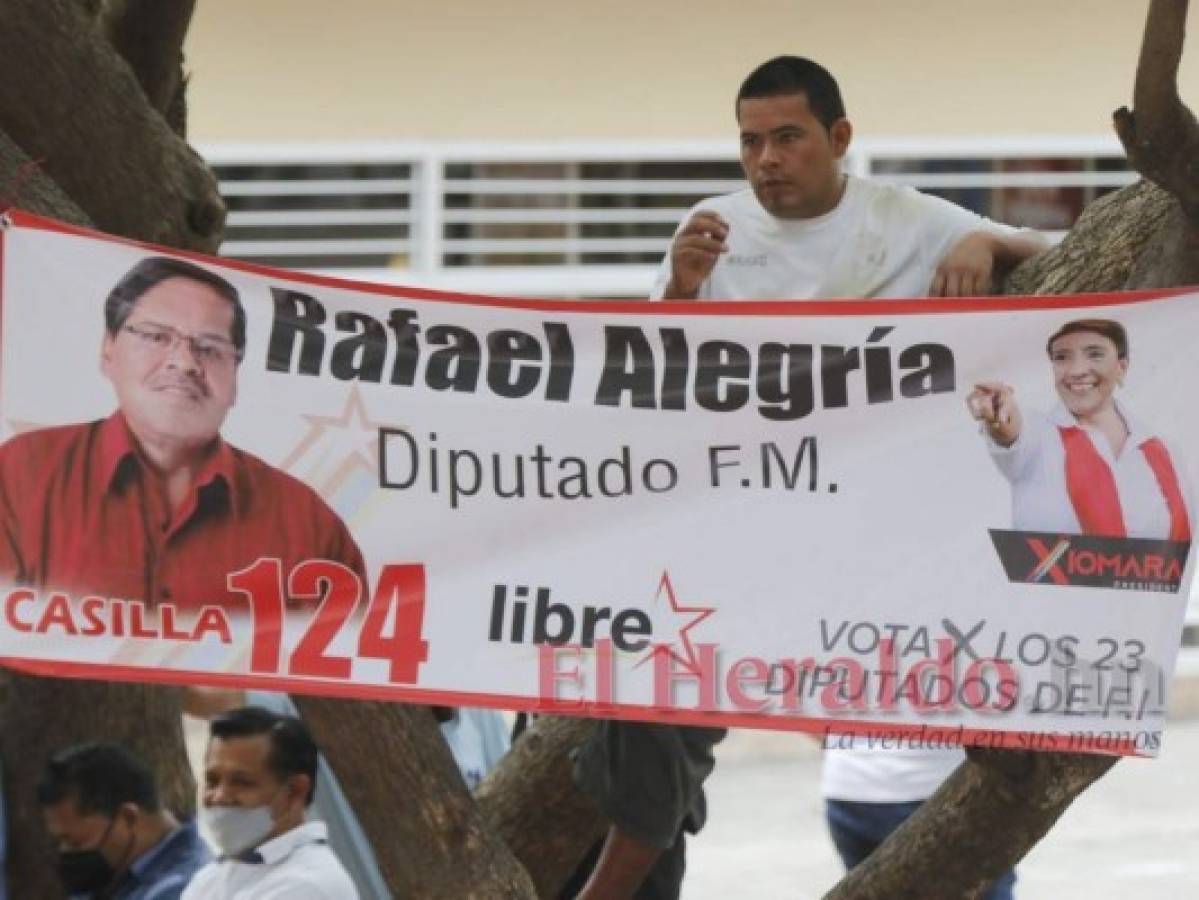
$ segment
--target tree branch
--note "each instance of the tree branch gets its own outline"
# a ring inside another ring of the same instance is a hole
[[[596,726],[592,720],[541,716],[524,733],[475,793],[475,798],[486,821],[520,861],[533,880],[539,897],[556,897],[589,848],[603,836],[608,823],[595,806],[574,784],[572,773],[572,752],[582,744]]]
[[[167,120],[173,131],[183,138],[186,124],[185,109],[180,109],[186,84],[183,68],[183,44],[195,8],[195,0],[126,0],[112,6],[106,24],[109,39],[115,49],[129,64],[150,106]]]
[[[30,159],[4,131],[0,130],[0,208],[13,206],[83,227],[93,227],[92,221],[61,189],[57,184],[44,173],[39,163]]]
[[[1152,183],[1142,180],[1091,203],[1062,242],[1030,259],[1009,274],[1003,285],[1003,293],[1010,295],[1039,295],[1118,291],[1135,285],[1133,274],[1139,262],[1164,240],[1179,206],[1173,197]]]
[[[1192,228],[1199,228],[1199,124],[1178,95],[1177,74],[1182,55],[1188,0],[1151,0],[1135,79],[1133,112],[1122,106],[1112,115],[1115,129],[1134,168],[1144,176],[1178,198]]]
[[[224,208],[213,174],[148,104],[131,72],[76,2],[69,0],[0,0],[0,16],[5,24],[0,31],[0,127],[28,155],[45,161],[44,170],[102,229],[116,234],[188,249],[216,252],[223,226]]]
[[[505,846],[491,834],[474,804],[428,707],[295,696],[294,700],[315,739],[336,772],[365,833],[371,836],[377,861],[390,889],[399,897],[512,898],[536,898],[532,881]],[[390,838],[385,845],[376,839],[383,834]]]
[[[1134,85],[1134,109],[1156,121],[1166,121],[1176,115],[1180,101],[1177,86],[1177,75],[1182,56],[1189,0],[1151,0]]]
[[[1115,764],[1116,757],[971,749],[966,762],[906,822],[827,894],[825,900],[972,900],[981,896],[998,877],[1015,865],[1047,832],[1076,797]]]

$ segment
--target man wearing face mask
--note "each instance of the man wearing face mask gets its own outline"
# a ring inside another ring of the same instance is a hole
[[[306,812],[315,794],[318,750],[308,730],[298,718],[274,713],[260,707],[242,707],[219,715],[211,721],[209,743],[205,755],[202,818],[222,856],[199,871],[182,896],[184,900],[358,900],[358,894],[349,875],[328,846],[326,823],[306,820]]]
[[[49,760],[37,790],[46,828],[58,848],[58,871],[71,900],[177,900],[194,873],[212,858],[199,836],[194,821],[180,824],[171,813],[162,807],[150,768],[124,748],[111,743],[88,743],[62,750]]]

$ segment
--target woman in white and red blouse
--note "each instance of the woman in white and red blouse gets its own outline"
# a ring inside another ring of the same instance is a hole
[[[1014,528],[1020,530],[1190,541],[1192,504],[1179,457],[1171,453],[1164,440],[1139,422],[1115,396],[1129,369],[1128,335],[1120,322],[1104,319],[1081,319],[1064,324],[1048,339],[1047,350],[1060,403],[1047,415],[1021,413],[1011,386],[996,382],[979,383],[966,399],[970,413],[981,422],[993,460],[1012,486]]]

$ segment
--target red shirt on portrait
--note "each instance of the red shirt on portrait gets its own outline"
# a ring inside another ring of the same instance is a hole
[[[249,610],[244,597],[227,589],[226,576],[264,557],[281,559],[284,574],[306,559],[325,559],[343,563],[365,578],[362,554],[341,519],[311,488],[289,475],[217,438],[183,505],[172,516],[120,411],[102,421],[37,430],[13,437],[0,448],[0,578],[3,582],[106,597],[171,603],[183,609],[216,603],[232,610]]]

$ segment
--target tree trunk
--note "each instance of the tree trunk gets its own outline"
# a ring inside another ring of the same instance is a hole
[[[1166,232],[1174,203],[1169,195],[1149,182],[1140,181],[1091,203],[1061,243],[1024,263],[1009,276],[1004,285],[1004,293],[1018,295],[1105,292],[1121,290],[1128,284],[1136,263]]]
[[[194,811],[195,784],[184,753],[179,690],[160,686],[115,684],[35,677],[6,673],[2,681],[4,698],[0,699],[0,752],[2,756],[8,835],[7,856],[9,897],[57,899],[64,896],[56,874],[54,849],[46,837],[34,791],[46,759],[55,751],[84,740],[113,740],[142,756],[153,768],[166,806],[188,816]]]
[[[148,103],[134,75],[84,9],[69,0],[0,0],[0,128],[28,155],[42,163],[43,168],[103,231],[181,248],[215,253],[222,233],[225,211],[212,173]]]
[[[341,782],[368,836],[388,886],[400,897],[556,897],[584,854],[603,835],[607,824],[593,804],[574,788],[571,755],[595,727],[590,720],[543,717],[534,722],[476,792],[473,804],[434,720],[425,707],[295,697],[295,702]]]
[[[591,720],[541,717],[528,728],[494,772],[478,788],[474,795],[485,819],[516,856],[532,878],[540,898],[555,898],[588,849],[604,835],[607,823],[591,801],[575,788],[572,776],[571,752],[582,744],[595,726]]]
[[[502,841],[493,836],[467,790],[429,708],[419,706],[295,697],[295,703],[337,775],[366,833],[370,836],[382,874],[398,897],[509,898],[536,898],[533,884]]]
[[[29,158],[4,131],[0,128],[0,210],[12,206],[49,216],[78,226],[93,227],[91,220],[42,170],[39,164]]]
[[[1078,794],[1109,770],[1117,760],[1113,757],[992,750],[968,750],[968,758],[933,795],[878,848],[826,895],[826,900],[975,900],[1044,836]]]
[[[183,69],[183,43],[195,8],[195,0],[122,0],[106,9],[104,24],[111,44],[130,66],[150,106],[163,116],[171,130],[182,138],[186,136],[185,75]]]

